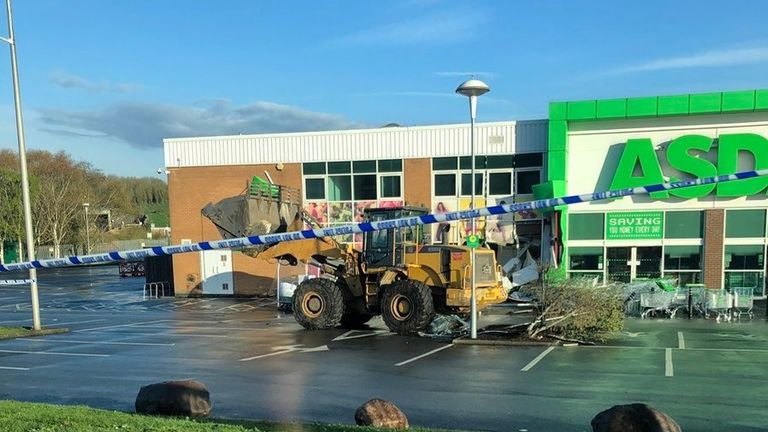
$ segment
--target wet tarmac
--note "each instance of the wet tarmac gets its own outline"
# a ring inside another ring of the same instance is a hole
[[[279,315],[269,299],[176,299],[142,300],[142,279],[118,277],[116,267],[40,271],[43,325],[71,328],[68,334],[0,342],[0,398],[85,405],[131,412],[140,386],[169,379],[199,379],[210,388],[216,417],[352,423],[355,408],[373,396],[392,400],[406,412],[413,425],[466,430],[520,431],[590,431],[589,421],[598,412],[619,403],[645,402],[671,415],[685,430],[708,431],[730,430],[749,431],[765,430],[767,395],[768,327],[763,320],[722,324],[703,320],[629,320],[622,336],[605,347],[502,347],[451,345],[429,339],[391,335],[378,319],[366,330],[303,331],[289,315]],[[2,286],[0,290],[0,325],[30,325],[31,318],[27,288]]]

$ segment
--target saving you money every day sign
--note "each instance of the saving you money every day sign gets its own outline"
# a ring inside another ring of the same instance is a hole
[[[652,211],[650,212],[608,212],[606,215],[606,234],[605,239],[610,240],[635,239],[661,239],[663,235],[663,223],[664,221],[663,212],[659,211]]]

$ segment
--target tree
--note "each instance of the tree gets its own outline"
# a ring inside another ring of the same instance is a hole
[[[590,278],[575,278],[560,280],[528,288],[525,291],[538,301],[535,311],[536,317],[527,327],[527,335],[531,338],[540,338],[544,336],[554,336],[593,342],[603,341],[613,333],[623,329],[624,315],[620,287],[612,284],[595,286]]]
[[[4,257],[4,242],[11,240],[19,240],[23,235],[23,211],[21,181],[20,175],[12,171],[6,169],[0,168],[0,262],[5,262]]]

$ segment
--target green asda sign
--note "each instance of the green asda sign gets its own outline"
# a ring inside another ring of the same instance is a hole
[[[650,212],[610,212],[606,213],[605,236],[606,240],[618,240],[627,239],[631,240],[642,239],[661,239],[663,235],[663,212],[659,211],[652,211]]]
[[[754,169],[768,169],[768,138],[753,133],[721,134],[717,139],[697,134],[682,136],[671,141],[666,150],[666,158],[670,167],[696,178],[700,178],[734,173],[739,171],[739,157],[741,153],[749,153],[754,159]],[[620,189],[661,183],[665,181],[661,166],[653,144],[649,138],[627,140],[611,184],[610,189]],[[652,198],[660,199],[672,196],[683,198],[697,198],[706,196],[716,190],[716,197],[733,197],[754,195],[763,192],[768,186],[768,177],[755,178],[651,193]],[[699,157],[702,153],[709,153],[717,140],[717,164]],[[635,176],[636,167],[639,167],[640,175]],[[681,179],[669,176],[671,181],[676,181]]]

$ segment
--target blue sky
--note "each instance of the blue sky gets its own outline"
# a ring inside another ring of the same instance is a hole
[[[478,121],[545,118],[549,101],[748,89],[768,87],[768,3],[761,1],[486,1],[466,2],[433,0],[375,1],[191,1],[15,0],[14,16],[28,147],[67,152],[110,174],[152,177],[163,162],[162,137],[315,130],[375,126],[393,122],[409,125],[467,122],[467,102],[452,92],[472,71],[493,88],[480,102]],[[16,148],[10,66],[7,55],[0,58],[0,117],[0,148]]]

